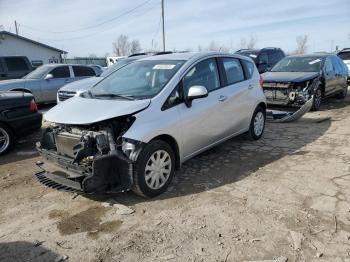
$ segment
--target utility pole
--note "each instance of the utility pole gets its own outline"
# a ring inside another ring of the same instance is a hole
[[[16,35],[18,35],[18,25],[16,20],[14,21],[15,25]]]
[[[162,16],[162,32],[163,48],[164,53],[165,51],[165,30],[164,26],[165,28],[164,15],[164,0],[161,0],[161,6],[162,12],[161,10]]]

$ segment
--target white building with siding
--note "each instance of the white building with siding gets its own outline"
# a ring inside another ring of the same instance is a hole
[[[62,63],[63,55],[68,53],[67,52],[47,45],[13,33],[5,31],[0,31],[0,56],[26,56],[31,61],[34,66],[42,61],[42,64],[53,63]]]

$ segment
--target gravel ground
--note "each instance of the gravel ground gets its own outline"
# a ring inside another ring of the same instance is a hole
[[[84,196],[51,190],[39,184],[31,175],[37,170],[34,163],[40,159],[33,146],[40,136],[40,132],[34,134],[19,143],[12,152],[0,158],[0,261],[223,261],[258,261],[263,260],[286,261],[350,261],[350,96],[345,101],[332,99],[326,102],[320,112],[309,113],[296,123],[268,124],[263,138],[255,143],[240,137],[232,139],[190,160],[177,172],[173,182],[166,193],[155,199],[143,199],[130,192],[112,195]]]

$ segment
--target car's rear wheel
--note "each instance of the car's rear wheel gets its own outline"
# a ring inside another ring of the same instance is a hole
[[[322,91],[321,87],[318,87],[314,92],[313,104],[311,110],[314,111],[318,111],[320,108],[322,100]]]
[[[11,131],[7,126],[0,123],[0,155],[2,155],[8,152],[12,146],[14,141],[13,135]]]
[[[133,190],[135,193],[144,197],[154,197],[164,192],[170,183],[173,177],[175,168],[175,159],[174,154],[170,146],[165,142],[161,140],[154,140],[149,143],[142,151],[139,156],[136,162],[134,172],[134,183]]]
[[[259,106],[255,111],[253,115],[248,133],[248,138],[252,140],[256,140],[260,139],[263,134],[265,128],[266,116],[266,112],[263,107]]]

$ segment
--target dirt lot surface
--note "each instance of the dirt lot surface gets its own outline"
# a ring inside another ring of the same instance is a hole
[[[115,195],[88,197],[46,189],[31,176],[37,170],[34,163],[41,159],[35,151],[34,143],[40,136],[39,132],[23,140],[10,154],[0,158],[0,261],[223,261],[258,261],[262,260],[285,261],[350,261],[350,96],[344,101],[332,99],[324,104],[322,111],[308,114],[298,122],[282,124],[268,124],[264,138],[256,142],[250,142],[241,137],[233,139],[189,161],[178,171],[169,191],[157,198],[145,200],[130,192]]]

